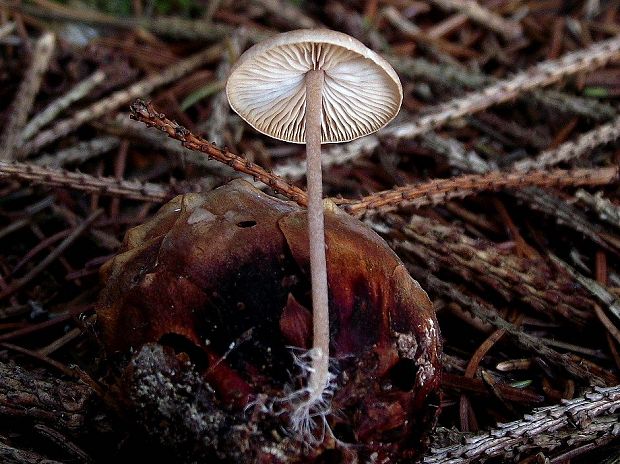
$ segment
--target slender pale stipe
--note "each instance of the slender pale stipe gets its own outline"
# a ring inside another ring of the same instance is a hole
[[[308,226],[312,292],[313,320],[313,348],[317,351],[312,374],[308,385],[313,398],[320,397],[328,381],[329,353],[329,325],[328,294],[324,229],[324,219],[322,195],[321,148],[322,90],[324,81],[324,70],[309,70],[306,75],[306,141],[308,208]]]

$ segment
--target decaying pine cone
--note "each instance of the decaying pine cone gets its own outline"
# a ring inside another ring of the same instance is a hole
[[[137,424],[176,456],[187,462],[208,458],[210,462],[392,462],[419,457],[437,415],[440,378],[440,336],[432,306],[427,296],[386,243],[362,223],[338,211],[326,212],[326,234],[330,300],[331,352],[338,376],[329,423],[331,431],[320,446],[311,449],[287,434],[287,394],[300,386],[291,346],[305,351],[311,347],[312,337],[307,226],[305,209],[262,193],[244,181],[235,181],[209,193],[178,196],[163,207],[150,221],[128,232],[120,253],[103,267],[104,288],[97,312],[103,342],[111,359],[118,353],[125,363],[118,390]],[[128,353],[137,353],[127,362]]]

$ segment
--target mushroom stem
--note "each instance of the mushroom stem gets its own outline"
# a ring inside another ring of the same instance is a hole
[[[324,70],[309,70],[306,75],[306,148],[308,203],[308,225],[313,315],[313,348],[315,352],[313,357],[311,374],[308,385],[310,392],[309,401],[320,399],[328,383],[329,375],[329,322],[327,277],[324,228],[324,218],[322,194],[321,147],[322,90],[324,81]]]

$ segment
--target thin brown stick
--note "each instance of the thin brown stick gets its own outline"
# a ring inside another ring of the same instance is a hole
[[[170,137],[180,141],[187,148],[203,153],[208,157],[220,162],[226,164],[235,170],[252,176],[267,186],[280,193],[302,206],[307,206],[308,200],[307,193],[283,179],[244,158],[225,149],[221,149],[204,139],[193,134],[189,130],[175,122],[170,120],[162,113],[157,112],[151,103],[146,103],[142,100],[138,100],[131,105],[131,117],[137,120],[166,133]]]
[[[22,159],[38,151],[43,147],[79,128],[83,124],[98,118],[127,104],[136,98],[150,94],[155,89],[175,81],[188,73],[209,62],[219,58],[223,47],[219,44],[210,47],[171,66],[159,73],[154,74],[126,88],[116,92],[84,109],[80,110],[70,117],[59,121],[49,129],[41,132],[29,142],[25,143],[19,150],[19,158]]]
[[[596,450],[616,440],[618,435],[614,430],[609,428],[610,422],[608,421],[601,421],[604,428],[606,426],[611,433],[603,434],[603,436],[599,433],[589,435],[591,441],[586,442],[579,446],[555,456],[551,459],[547,461],[550,464],[562,464],[574,462],[576,459],[585,454]],[[616,456],[600,462],[606,464],[618,464],[620,458]],[[615,419],[620,419],[617,415]]]
[[[79,378],[76,372],[75,372],[63,364],[45,355],[11,343],[1,342],[0,347],[2,347],[28,356],[41,362],[53,367],[65,375],[74,378]]]
[[[404,186],[372,194],[357,200],[350,200],[334,199],[335,203],[340,205],[352,215],[359,216],[371,210],[384,212],[408,206],[420,207],[444,202],[453,198],[461,198],[478,192],[505,189],[522,188],[528,186],[551,187],[560,187],[584,185],[606,185],[618,180],[619,170],[616,166],[608,168],[543,171],[505,173],[501,172],[492,172],[480,175],[464,175],[450,179],[433,180],[415,185]]]
[[[37,323],[28,325],[25,327],[0,335],[0,342],[18,339],[38,332],[57,325],[62,324],[83,313],[92,310],[92,306],[78,306],[80,307],[68,309],[65,313],[56,316],[52,319]]]
[[[15,158],[14,148],[21,142],[21,133],[40,87],[44,75],[47,70],[55,48],[55,35],[50,32],[46,32],[37,40],[32,57],[32,61],[28,69],[12,104],[11,108],[10,117],[2,133],[0,147],[0,160],[10,160]]]
[[[71,233],[71,228],[64,230],[60,231],[48,237],[42,235],[40,238],[40,242],[30,249],[15,266],[12,270],[11,275],[15,275],[19,270],[35,256],[43,250],[52,246],[56,242],[63,239]]]
[[[61,337],[55,340],[46,346],[37,350],[41,354],[45,356],[49,356],[50,355],[72,341],[77,338],[82,334],[82,329],[76,327],[71,330]]]
[[[414,23],[404,16],[393,6],[387,6],[381,10],[381,15],[405,36],[413,40],[423,49],[443,62],[457,65],[457,61],[453,56],[457,56],[471,58],[477,54],[470,49],[457,45],[440,37],[435,37],[423,30]]]
[[[49,207],[54,203],[55,199],[53,196],[49,196],[24,209],[24,214],[22,218],[15,220],[5,227],[0,230],[0,239],[26,226],[32,222],[34,216],[41,211]],[[4,163],[0,160],[0,166]],[[2,172],[0,167],[0,177]]]
[[[5,298],[13,294],[26,285],[37,276],[45,269],[56,259],[61,256],[68,247],[99,217],[103,210],[97,210],[86,219],[68,236],[59,244],[57,248],[48,255],[37,265],[30,270],[25,276],[10,283],[8,287],[0,291],[0,300]]]
[[[157,184],[115,179],[103,177],[97,177],[82,173],[43,167],[25,163],[10,163],[0,161],[0,178],[8,178],[27,181],[48,186],[55,186],[68,188],[105,195],[124,197],[130,199],[152,202],[162,202],[171,198],[174,194],[168,187],[164,187]]]
[[[447,390],[464,393],[470,395],[483,395],[488,394],[488,388],[482,380],[443,372],[442,375],[442,389]],[[544,403],[545,397],[531,390],[515,388],[505,384],[498,384],[497,387],[503,398],[511,402],[529,404],[531,405]]]
[[[467,378],[472,378],[474,377],[480,363],[489,350],[503,337],[506,332],[504,329],[497,329],[483,342],[473,354],[467,365],[464,375]],[[465,420],[468,416],[468,412],[471,407],[470,403],[466,395],[462,394],[460,397],[460,405],[459,403],[461,422],[461,431],[471,431],[469,421]]]

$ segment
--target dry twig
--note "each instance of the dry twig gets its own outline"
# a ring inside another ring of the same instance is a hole
[[[543,169],[557,164],[575,159],[585,154],[599,146],[613,141],[620,137],[620,116],[608,123],[597,127],[590,131],[580,136],[577,140],[567,142],[556,148],[544,151],[534,158],[521,160],[513,164],[513,169],[521,171],[528,171],[534,169]]]
[[[584,185],[605,185],[618,181],[619,168],[610,168],[544,171],[518,172],[507,173],[499,172],[492,172],[480,175],[463,175],[455,178],[434,180],[418,184],[404,186],[372,194],[357,200],[333,200],[338,204],[342,205],[343,209],[355,216],[361,216],[372,210],[383,213],[408,206],[413,206],[417,207],[444,203],[450,199],[468,196],[477,192],[519,188],[530,186],[562,187]]]
[[[603,286],[595,280],[589,278],[576,271],[574,268],[552,254],[550,254],[550,257],[554,263],[566,271],[577,281],[599,299],[601,303],[605,305],[606,309],[615,316],[618,322],[620,322],[620,300]]]
[[[221,45],[215,45],[204,50],[171,66],[162,72],[154,74],[136,83],[125,89],[116,92],[100,101],[94,103],[90,106],[77,112],[69,118],[59,121],[49,129],[41,132],[29,142],[25,143],[19,150],[19,157],[24,158],[45,146],[75,130],[83,124],[98,118],[127,104],[136,98],[147,95],[157,88],[172,82],[210,61],[218,58],[221,52]]]
[[[31,161],[36,165],[57,168],[63,167],[68,164],[79,164],[93,158],[103,154],[115,148],[119,145],[120,141],[117,137],[111,136],[101,136],[84,142],[80,142],[73,146],[60,150],[55,153],[47,155],[43,155]]]
[[[131,17],[120,17],[107,15],[100,12],[83,8],[72,8],[58,3],[45,0],[37,0],[38,5],[27,3],[18,3],[0,0],[0,7],[7,7],[14,11],[38,18],[50,20],[76,22],[94,26],[130,30],[143,28],[157,35],[176,39],[203,40],[220,40],[230,35],[234,27],[224,24],[201,20],[190,20],[178,17],[168,17],[164,16],[152,17],[147,16]],[[262,30],[249,30],[256,40],[261,40],[269,35]]]
[[[228,165],[237,171],[252,176],[277,192],[282,194],[302,206],[307,206],[307,194],[299,188],[287,182],[278,176],[265,170],[261,167],[225,149],[218,148],[211,143],[200,137],[195,136],[189,130],[170,120],[162,113],[158,113],[151,104],[138,100],[131,106],[132,117],[137,120],[166,133],[171,137],[182,142],[183,146],[203,153],[208,157]]]
[[[445,271],[458,274],[467,282],[474,281],[488,286],[497,292],[508,302],[519,300],[541,313],[549,316],[558,315],[573,324],[582,325],[592,318],[592,304],[585,292],[580,289],[574,289],[573,281],[566,274],[554,272],[544,260],[522,258],[513,253],[503,252],[493,243],[480,239],[473,239],[467,236],[463,230],[455,226],[443,225],[428,218],[413,216],[407,224],[394,223],[393,227],[399,231],[398,236],[392,238],[391,243],[394,249],[408,257],[430,263],[430,270],[435,273]]]
[[[495,428],[476,435],[463,437],[463,443],[434,449],[422,460],[426,464],[462,464],[478,462],[495,457],[506,461],[518,459],[523,451],[531,452],[532,448],[548,452],[553,451],[568,442],[571,448],[593,440],[598,441],[604,438],[614,438],[620,436],[620,425],[618,413],[620,409],[620,386],[606,388],[597,388],[576,399],[563,401],[559,404],[536,409],[520,420],[499,425]]]
[[[0,161],[0,177],[23,180],[48,186],[55,186],[112,196],[120,196],[130,199],[153,202],[163,202],[173,195],[169,188],[165,188],[157,184],[100,177],[95,177],[87,174],[42,167],[25,163],[9,163]]]
[[[473,21],[501,35],[505,38],[509,40],[521,37],[523,33],[521,25],[515,21],[507,20],[497,14],[482,6],[477,1],[471,0],[431,0],[434,4],[447,11],[453,11],[463,14]]]
[[[441,126],[450,121],[485,109],[493,105],[505,102],[513,99],[522,93],[533,89],[551,84],[570,75],[585,71],[589,71],[605,65],[610,61],[620,57],[620,36],[608,40],[596,43],[587,48],[569,53],[556,60],[545,61],[514,76],[500,81],[479,91],[472,92],[463,97],[454,99],[433,109],[426,115],[411,123],[406,123],[390,127],[381,131],[381,135],[399,138],[412,138]]]
[[[608,371],[594,372],[584,363],[575,359],[569,355],[560,353],[551,348],[540,339],[524,332],[518,327],[501,318],[495,308],[461,290],[455,285],[441,280],[412,263],[406,263],[407,268],[418,281],[430,292],[456,302],[469,311],[477,318],[492,325],[497,328],[503,329],[513,338],[515,342],[525,350],[535,353],[551,365],[582,381],[598,386],[613,385],[618,382],[618,378]]]
[[[74,103],[89,94],[92,90],[106,79],[104,71],[98,70],[86,79],[79,83],[64,95],[53,101],[43,110],[33,117],[23,129],[20,136],[19,144],[22,144],[33,136],[43,127],[52,121],[55,117]]]
[[[575,194],[576,198],[592,207],[597,213],[600,219],[609,223],[620,229],[620,206],[614,204],[603,196],[602,192],[597,192],[594,196],[585,191],[580,189]]]
[[[21,142],[21,133],[40,87],[43,77],[48,68],[52,56],[55,49],[55,35],[50,32],[45,32],[37,41],[33,51],[32,60],[13,102],[11,106],[11,116],[2,133],[0,147],[0,160],[10,160],[15,158],[14,148]]]
[[[38,264],[29,271],[24,277],[17,279],[10,283],[8,287],[0,290],[0,300],[5,298],[13,294],[26,285],[44,270],[55,260],[60,257],[69,246],[96,220],[104,210],[97,210],[87,218],[70,234],[49,254]]]

